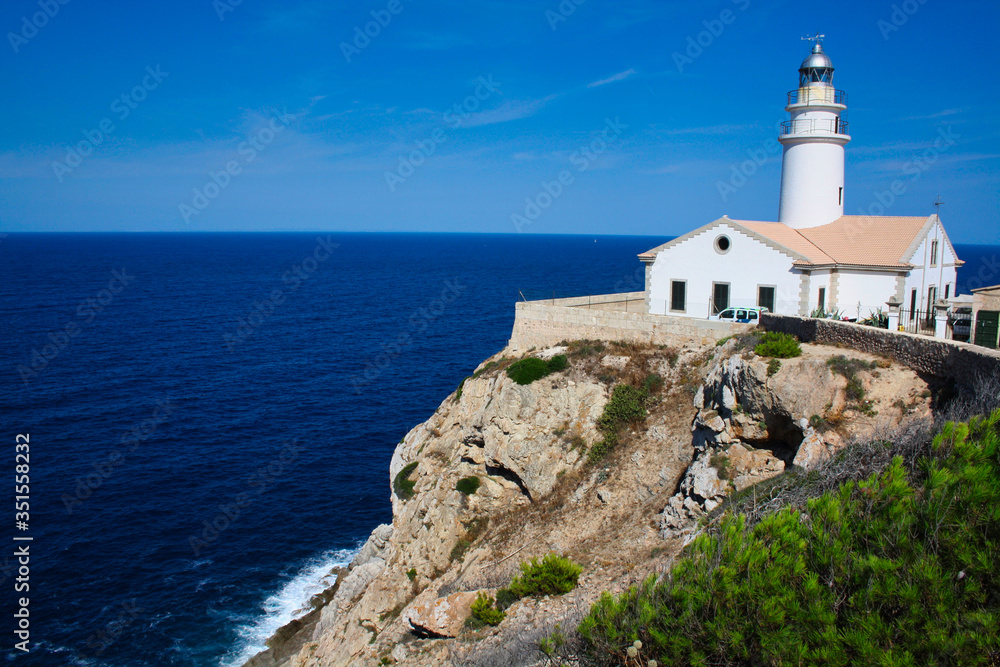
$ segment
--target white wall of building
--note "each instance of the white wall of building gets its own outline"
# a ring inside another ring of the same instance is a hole
[[[955,296],[957,270],[955,266],[956,258],[947,242],[943,228],[939,222],[935,222],[908,261],[916,267],[910,273],[905,282],[902,308],[909,310],[913,301],[913,291],[916,290],[916,310],[926,310],[929,306],[929,288],[934,287],[938,298],[945,298],[946,290],[949,298]],[[936,261],[932,262],[932,244],[937,241],[937,254]]]
[[[804,315],[810,315],[813,311],[819,307],[819,293],[820,289],[825,289],[825,309],[829,312],[831,303],[830,276],[830,270],[814,270],[809,273],[808,278],[808,303],[804,313],[798,313]]]
[[[897,274],[868,271],[856,271],[840,269],[837,275],[837,303],[833,306],[842,312],[845,317],[864,319],[881,308],[884,312],[888,310],[886,303],[897,292]]]
[[[730,284],[730,306],[757,306],[758,285],[775,286],[775,311],[782,314],[797,314],[799,305],[800,275],[792,270],[792,258],[726,224],[722,224],[658,253],[650,271],[649,313],[705,318],[709,315],[709,308],[715,282]],[[686,306],[683,311],[671,310],[671,282],[675,280],[686,281]],[[722,255],[715,248],[715,241],[721,235],[727,236],[731,243],[730,250]]]

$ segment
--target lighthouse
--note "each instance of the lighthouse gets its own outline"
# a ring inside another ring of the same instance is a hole
[[[799,70],[799,87],[787,94],[786,111],[790,112],[790,120],[782,122],[779,140],[783,147],[779,210],[778,221],[796,229],[808,228],[832,222],[844,214],[844,147],[850,140],[846,118],[847,94],[833,87],[834,66],[821,45],[823,35],[807,38],[815,44]]]

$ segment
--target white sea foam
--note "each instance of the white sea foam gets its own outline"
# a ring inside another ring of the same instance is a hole
[[[338,567],[346,567],[358,551],[354,550],[337,550],[324,553],[308,561],[275,592],[262,602],[259,614],[237,628],[237,643],[220,662],[220,667],[239,667],[259,652],[266,648],[265,642],[276,630],[294,619],[302,616],[310,611],[310,598],[335,584],[335,577],[330,571]]]

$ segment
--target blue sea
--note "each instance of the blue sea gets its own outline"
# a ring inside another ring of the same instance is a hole
[[[390,520],[388,465],[394,447],[408,430],[425,419],[477,364],[506,345],[517,299],[642,290],[643,271],[635,255],[667,240],[662,237],[392,234],[11,234],[0,240],[0,325],[3,347],[0,393],[8,498],[14,497],[16,435],[30,436],[28,517],[17,517],[11,501],[0,559],[0,590],[6,623],[2,649],[18,665],[169,666],[237,666],[258,651],[274,630],[305,610],[309,597],[331,584],[330,569],[346,564],[374,526]],[[957,246],[967,263],[960,273],[959,289],[1000,282],[1000,246]],[[15,650],[18,603],[28,597],[30,653]],[[14,549],[29,545],[28,577],[19,572]]]

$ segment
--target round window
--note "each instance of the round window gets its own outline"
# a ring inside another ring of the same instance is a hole
[[[731,249],[731,243],[730,238],[724,235],[719,235],[715,240],[714,246],[716,251],[721,254],[725,254]]]

